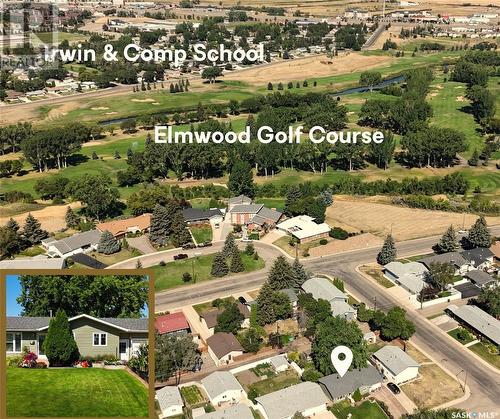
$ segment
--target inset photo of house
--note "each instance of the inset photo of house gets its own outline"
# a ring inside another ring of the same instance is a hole
[[[6,313],[2,313],[2,334],[5,339],[6,350],[5,365],[6,376],[1,376],[2,384],[6,383],[6,412],[8,417],[152,417],[153,391],[149,389],[154,380],[151,373],[153,360],[148,348],[154,343],[154,336],[150,331],[149,311],[153,295],[150,291],[149,278],[146,274],[109,274],[106,270],[97,275],[63,275],[33,274],[8,275],[4,277],[6,304]]]

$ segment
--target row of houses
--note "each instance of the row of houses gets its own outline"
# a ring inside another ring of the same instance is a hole
[[[299,413],[306,417],[312,417],[327,411],[328,405],[350,397],[358,390],[364,395],[374,392],[381,387],[384,379],[400,384],[415,379],[418,375],[419,364],[397,346],[385,346],[373,354],[372,363],[363,368],[353,369],[342,376],[336,373],[320,378],[317,383],[306,381],[255,398],[255,402],[249,401],[244,389],[231,371],[217,371],[202,379],[199,386],[207,396],[210,402],[217,410],[211,413],[202,412],[198,417],[196,410],[191,413],[193,417],[204,419],[214,418],[227,419],[246,417],[253,417],[249,405],[265,419],[288,419]],[[161,411],[160,418],[172,417],[183,414],[184,402],[178,387],[167,386],[157,391],[156,397]],[[275,373],[281,373],[292,367],[285,355],[277,355],[263,362],[269,364]]]

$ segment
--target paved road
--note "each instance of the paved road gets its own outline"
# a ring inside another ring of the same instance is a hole
[[[471,392],[471,398],[458,405],[470,411],[496,411],[500,397],[500,374],[480,362],[467,350],[414,310],[408,310],[408,318],[415,323],[417,331],[412,340],[424,350],[433,356],[435,360],[461,379],[465,380],[465,368],[467,371],[467,383]],[[370,302],[376,297],[378,307],[386,310],[395,305],[406,305],[386,292],[386,289],[374,282],[366,279],[355,270],[356,266],[373,261],[379,249],[358,250],[303,262],[307,269],[316,272],[322,272],[343,278],[347,288],[366,302]],[[164,310],[196,303],[250,289],[259,287],[266,279],[265,272],[260,271],[236,277],[202,283],[193,286],[160,293],[156,297],[156,310]],[[399,256],[407,256],[429,252],[432,245],[436,243],[438,236],[398,243],[397,247]],[[492,232],[498,234],[500,227],[495,227]]]

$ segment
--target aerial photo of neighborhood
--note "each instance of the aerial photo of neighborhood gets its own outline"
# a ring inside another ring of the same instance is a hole
[[[187,419],[416,419],[499,418],[500,403],[500,3],[489,0],[251,0],[246,2],[235,0],[101,0],[5,0],[0,6],[0,268],[23,286],[13,299],[23,306],[7,315],[7,389],[6,412],[11,416],[106,416]],[[148,336],[145,289],[121,286],[113,279],[96,286],[82,281],[82,272],[113,278],[122,270],[143,270],[154,288],[154,336]],[[64,337],[74,352],[48,357],[50,334],[56,342]],[[68,409],[60,387],[66,379],[73,397],[87,400]],[[22,395],[35,384],[48,388],[28,402]],[[154,406],[148,413],[147,379],[154,381]],[[148,338],[154,363],[154,380],[148,372]],[[87,384],[75,385],[76,378],[87,374]],[[57,274],[55,285],[47,284],[45,276]]]

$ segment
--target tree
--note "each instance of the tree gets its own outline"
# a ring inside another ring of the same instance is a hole
[[[97,250],[99,252],[107,255],[119,252],[121,247],[119,241],[115,238],[111,232],[105,230],[101,235],[98,245]]]
[[[393,135],[391,131],[384,131],[384,139],[381,144],[377,144],[372,142],[369,146],[369,152],[371,160],[378,166],[376,167],[386,170],[392,160],[394,154],[396,142]]]
[[[21,293],[17,300],[23,309],[21,315],[30,317],[45,316],[51,311],[55,313],[59,309],[63,310],[70,317],[85,313],[95,317],[126,317],[137,318],[141,317],[141,312],[146,306],[148,298],[148,283],[144,276],[104,275],[89,276],[71,275],[45,275],[22,275],[19,280],[21,287]]]
[[[382,338],[388,340],[392,340],[399,337],[404,340],[408,340],[415,332],[415,327],[413,323],[405,317],[406,312],[403,308],[399,307],[394,307],[389,310],[383,321],[380,329]]]
[[[221,252],[217,252],[214,257],[212,264],[211,273],[212,276],[217,277],[222,277],[228,274],[229,273],[229,269],[227,265],[226,259],[223,253]]]
[[[182,279],[184,283],[186,283],[191,282],[192,278],[192,275],[188,272],[184,272],[182,276]]]
[[[250,242],[248,242],[245,248],[245,253],[250,256],[254,254],[255,250],[254,244],[251,240]]]
[[[72,208],[68,206],[66,211],[65,218],[66,226],[69,228],[75,228],[79,225],[80,221],[80,219],[75,213],[72,209]]]
[[[491,236],[488,230],[487,225],[485,218],[481,215],[476,221],[469,231],[466,242],[470,248],[482,247],[489,248],[491,245]]]
[[[204,79],[208,79],[210,83],[215,83],[217,77],[221,76],[222,74],[222,70],[221,68],[216,66],[211,66],[213,67],[208,67],[203,70],[201,76]]]
[[[374,86],[381,83],[382,79],[381,72],[365,71],[367,72],[363,72],[360,76],[359,85],[365,87],[369,87],[371,92]]]
[[[222,254],[223,254],[225,258],[230,258],[235,253],[239,253],[239,251],[235,241],[234,235],[231,233],[229,233],[226,238],[224,244],[224,246],[222,250]]]
[[[385,265],[395,260],[396,258],[396,249],[394,240],[390,233],[386,238],[383,245],[381,250],[377,256],[377,262],[381,265]]]
[[[304,267],[297,258],[296,258],[291,266],[291,281],[293,289],[298,290],[299,290],[304,283],[308,280],[309,276],[305,270]]]
[[[429,283],[442,290],[445,290],[447,285],[454,282],[455,271],[455,267],[450,263],[446,263],[432,262],[429,267],[429,271],[427,274],[427,278]]]
[[[22,241],[21,237],[17,231],[7,226],[2,226],[0,229],[0,254],[2,258],[9,257],[14,255],[20,251],[22,247]]]
[[[261,289],[257,298],[257,322],[262,326],[276,322],[277,320],[289,318],[293,312],[290,301],[287,295],[283,293],[275,291],[267,281]]]
[[[471,102],[472,113],[478,122],[487,121],[492,118],[495,114],[496,110],[495,100],[495,96],[489,92],[489,90],[483,87],[478,85],[474,85],[469,88],[467,92],[466,96]]]
[[[237,251],[232,254],[229,268],[231,272],[235,273],[242,272],[246,269],[245,268],[242,261],[241,255],[239,251]]]
[[[42,229],[39,221],[29,213],[26,218],[25,223],[23,229],[23,235],[25,239],[32,245],[38,244],[42,240],[48,237],[48,232]]]
[[[54,318],[50,319],[49,326],[43,345],[43,350],[46,355],[51,367],[58,367],[71,366],[74,361],[78,360],[79,356],[78,348],[69,324],[68,318],[64,310],[58,310]]]
[[[171,225],[170,238],[174,246],[178,247],[183,245],[191,241],[191,236],[187,227],[186,222],[181,210],[178,209],[172,219]]]
[[[244,321],[244,315],[239,311],[238,304],[235,302],[226,307],[222,313],[217,316],[217,324],[215,327],[215,332],[224,332],[236,334],[240,330],[242,322]]]
[[[492,316],[498,319],[500,316],[500,287],[495,287],[489,288],[482,289],[480,294],[477,299],[477,305]]]
[[[290,265],[284,256],[281,255],[276,258],[270,270],[268,277],[268,282],[271,287],[274,291],[278,291],[282,289],[294,287],[292,269]]]
[[[435,247],[438,254],[446,253],[455,251],[458,247],[457,237],[453,225],[450,225],[445,233]]]
[[[243,332],[240,338],[240,342],[245,352],[254,353],[258,352],[263,340],[260,334],[257,329],[252,327],[247,330]]]
[[[164,245],[168,242],[169,238],[172,233],[174,224],[174,219],[180,209],[177,203],[167,199],[164,206],[159,204],[155,204],[151,218],[150,239],[153,243],[160,245]],[[180,220],[176,218],[175,223],[177,224],[175,233],[180,234],[182,227],[185,227],[185,224],[180,225]]]
[[[180,384],[181,373],[193,370],[200,360],[197,346],[193,341],[191,335],[180,335],[164,334],[162,335],[156,334],[155,339],[155,375],[156,379],[162,382],[168,381],[169,377],[174,377],[176,385]]]
[[[234,196],[245,195],[251,198],[255,197],[255,185],[253,181],[253,176],[252,171],[250,166],[247,162],[243,161],[237,161],[232,167],[231,171],[229,175],[228,188]]]
[[[474,149],[473,153],[471,157],[468,161],[469,166],[473,166],[474,167],[478,165],[479,161],[479,154],[477,150],[478,149]]]
[[[353,360],[350,368],[362,368],[366,367],[368,359],[368,353],[366,343],[363,338],[363,334],[355,322],[350,322],[345,319],[338,316],[334,317],[331,316],[317,326],[311,350],[311,355],[315,365],[318,370],[325,375],[334,373],[335,369],[331,361],[331,353],[334,348],[341,345],[349,347],[353,354]]]

